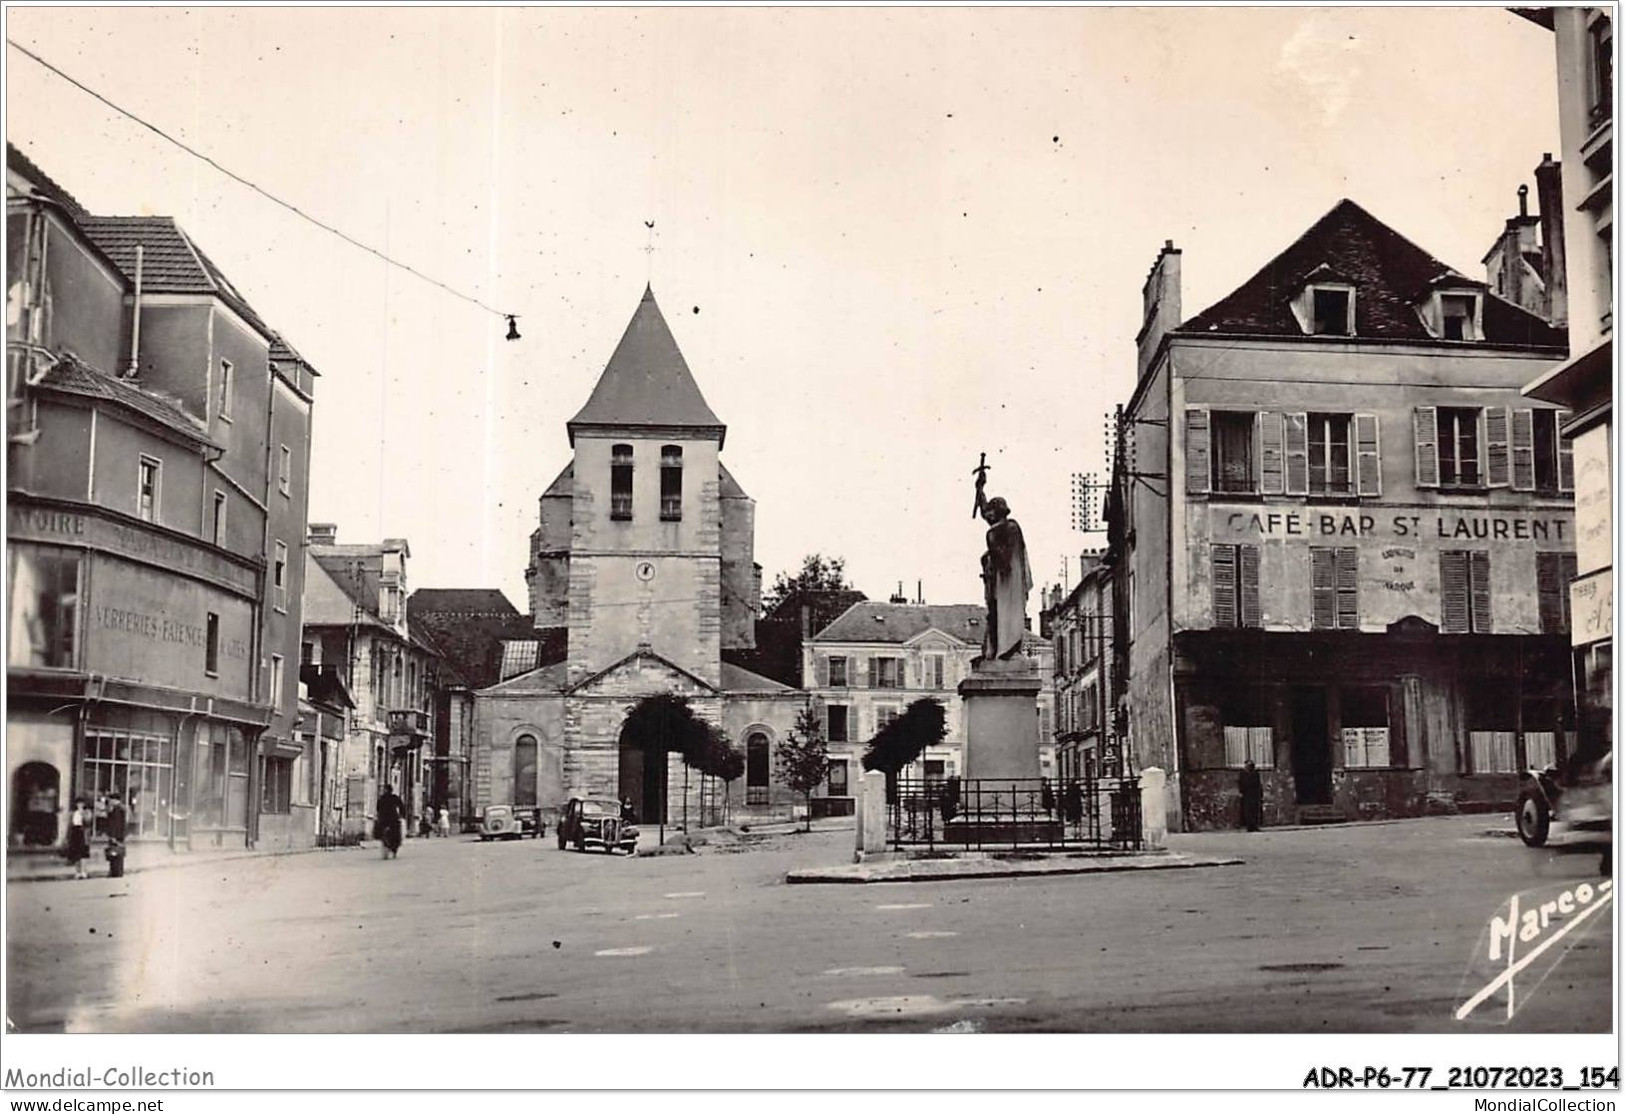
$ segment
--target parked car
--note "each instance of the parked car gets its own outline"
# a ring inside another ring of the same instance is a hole
[[[1611,834],[1613,805],[1612,752],[1593,763],[1563,778],[1555,767],[1526,771],[1517,804],[1516,821],[1518,833],[1525,844],[1532,847],[1543,846],[1554,832],[1581,832]]]
[[[542,838],[546,827],[536,808],[518,807],[506,805],[491,805],[486,808],[481,822],[480,837],[482,841],[497,839],[518,839],[528,835],[534,838]]]
[[[571,798],[556,828],[559,849],[571,848],[581,851],[594,847],[613,853],[617,848],[630,854],[634,852],[639,834],[638,828],[631,822],[622,820],[620,803],[606,798]]]

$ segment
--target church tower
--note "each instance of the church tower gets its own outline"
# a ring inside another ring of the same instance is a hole
[[[567,424],[575,460],[543,494],[527,577],[537,626],[568,626],[568,683],[574,685],[620,662],[642,647],[713,686],[720,687],[722,650],[752,646],[759,585],[753,559],[754,505],[719,462],[726,429],[703,397],[651,292],[648,288],[585,406]]]

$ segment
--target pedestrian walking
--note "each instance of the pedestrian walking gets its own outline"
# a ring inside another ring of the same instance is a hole
[[[406,805],[387,783],[377,803],[374,830],[374,835],[382,844],[382,857],[387,859],[396,857],[402,842],[404,825],[407,819]]]
[[[89,855],[89,827],[92,820],[88,802],[84,797],[75,798],[74,807],[69,817],[67,843],[64,856],[73,866],[75,872],[74,877],[80,879],[88,877],[84,864]]]
[[[126,854],[127,814],[118,791],[108,793],[108,805],[103,827],[108,841],[104,853],[109,865],[109,878],[123,877]]]
[[[1253,760],[1248,758],[1239,776],[1239,786],[1242,824],[1249,831],[1259,831],[1262,820],[1263,790],[1261,776]]]
[[[438,811],[438,825],[441,838],[449,838],[451,835],[451,822],[448,808],[442,804]]]

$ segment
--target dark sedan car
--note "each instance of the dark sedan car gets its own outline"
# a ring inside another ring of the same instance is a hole
[[[581,851],[591,848],[599,848],[612,853],[617,849],[634,853],[639,833],[635,825],[621,819],[621,806],[613,800],[596,798],[571,798],[556,827],[559,849],[572,848]]]

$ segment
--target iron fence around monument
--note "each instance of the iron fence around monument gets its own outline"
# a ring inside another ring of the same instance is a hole
[[[888,799],[888,841],[894,848],[999,851],[1133,851],[1142,848],[1140,789],[1138,776],[1113,777],[1001,779],[896,779]]]

